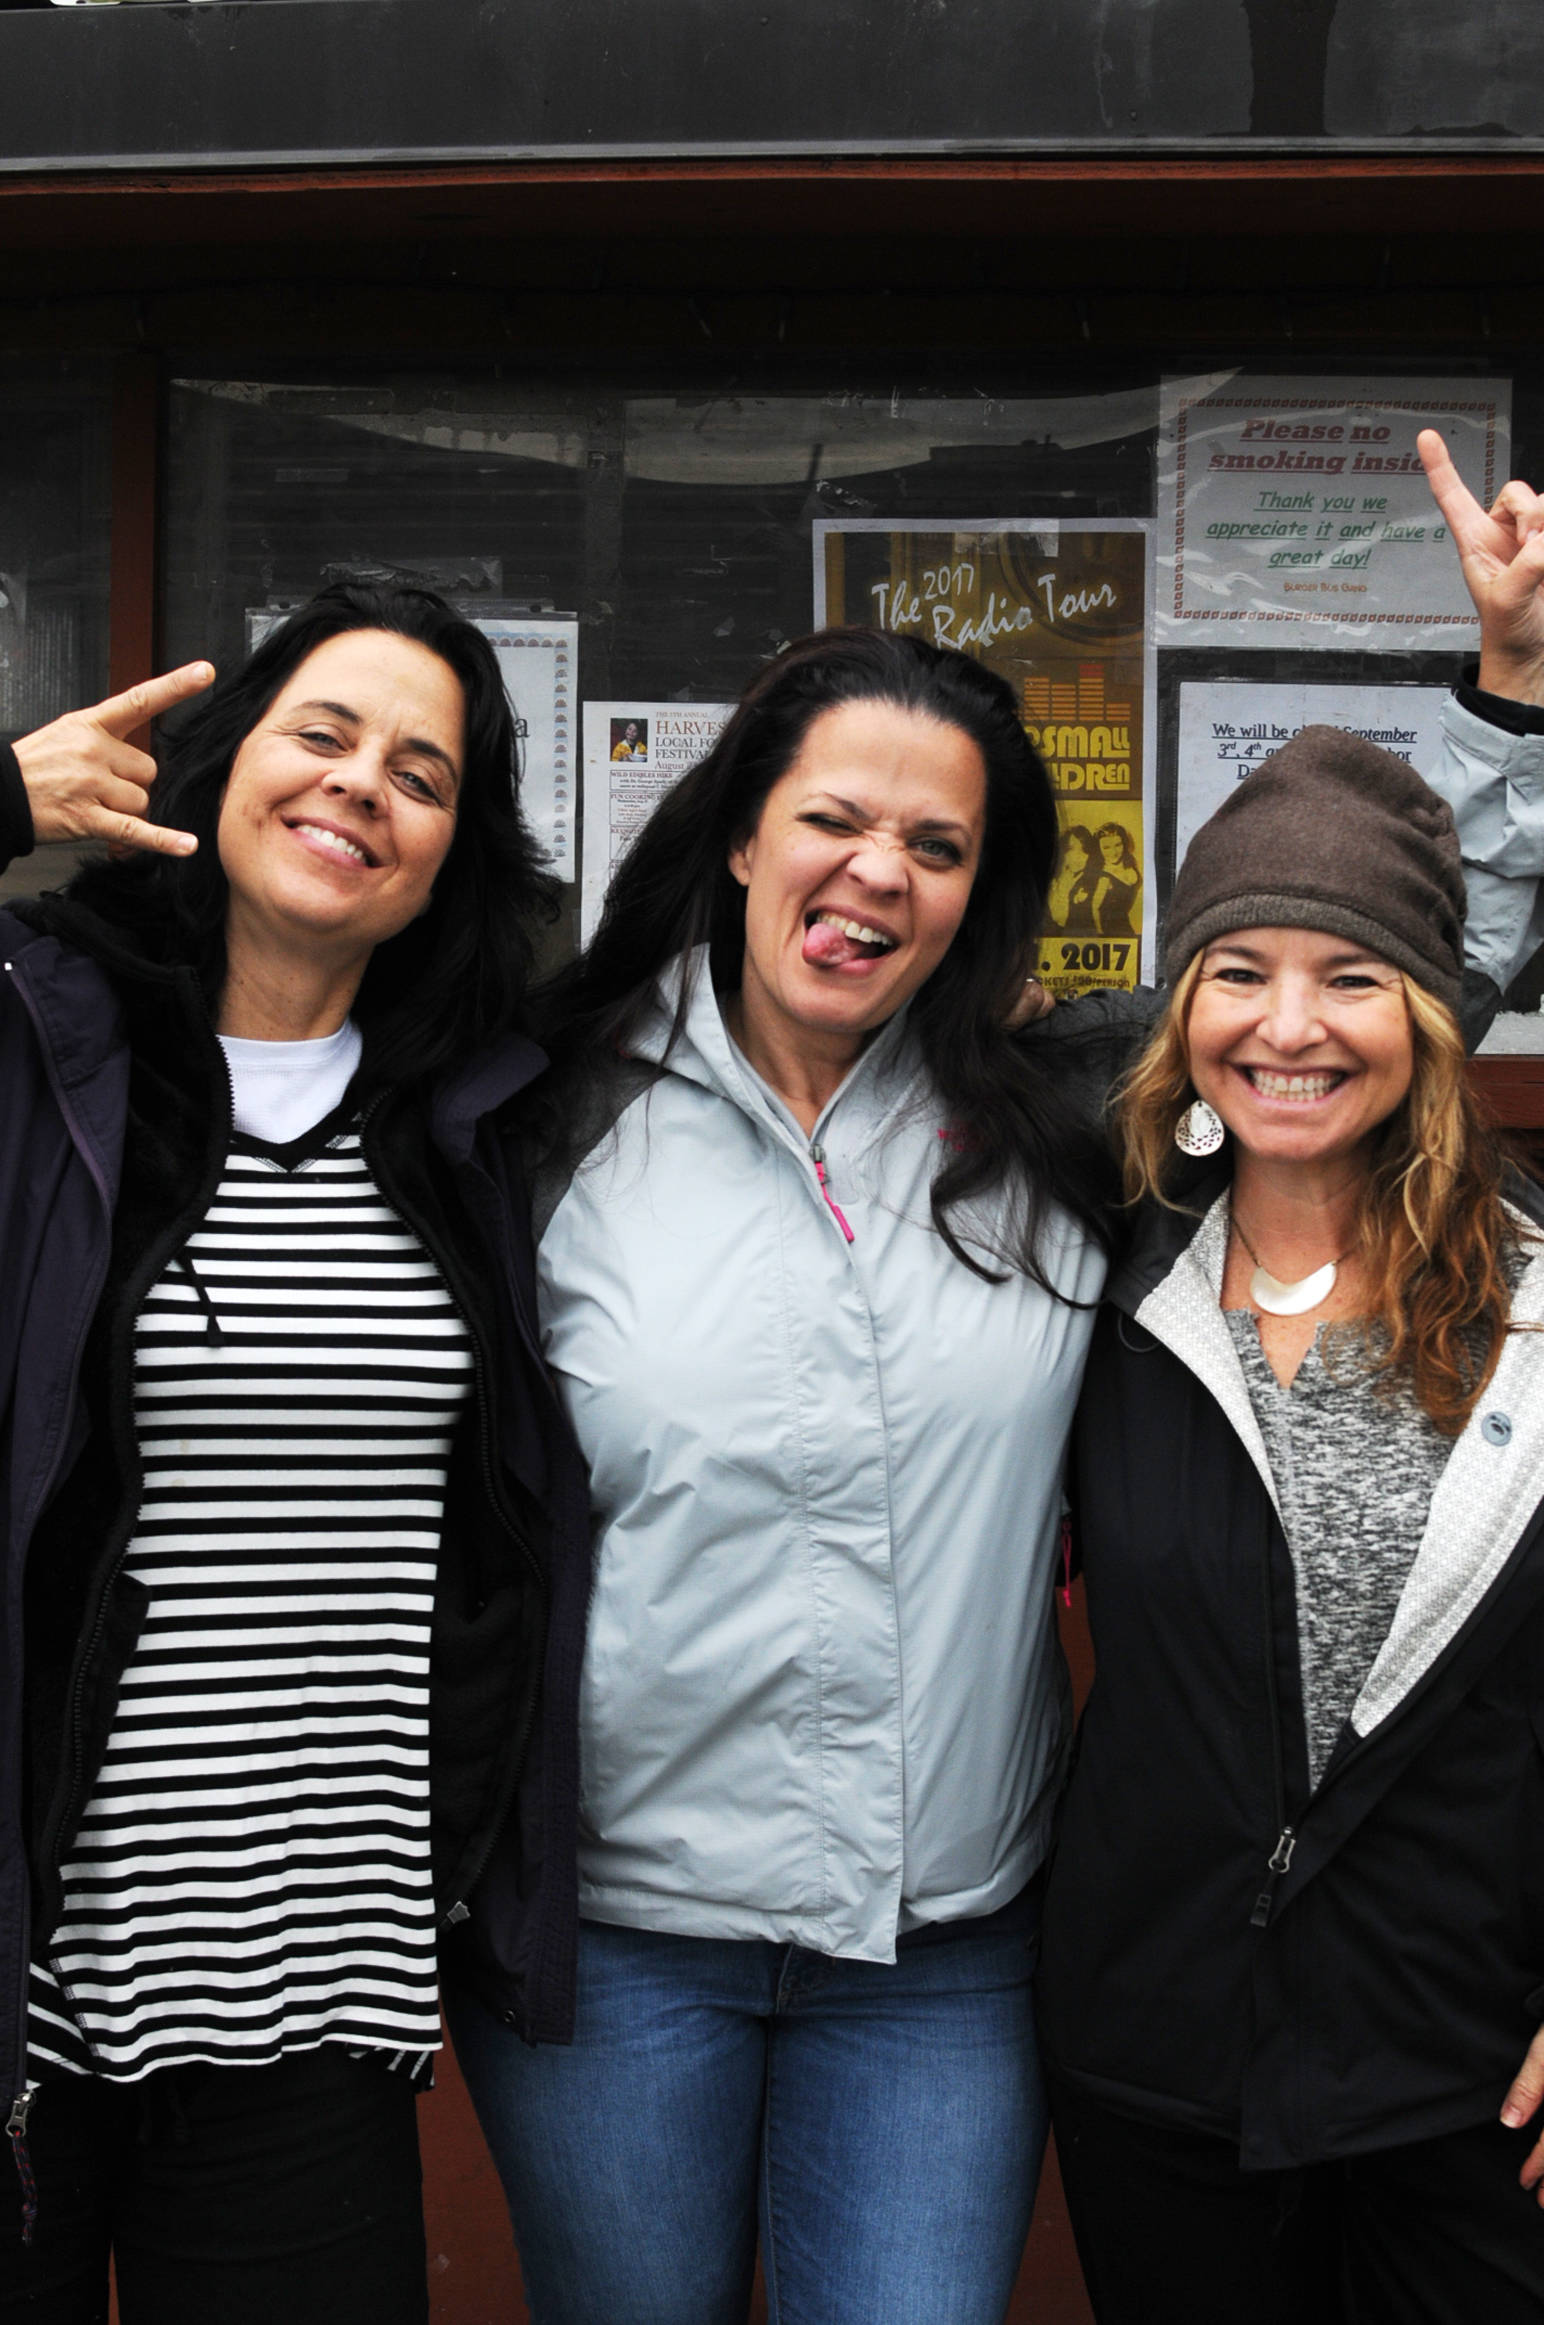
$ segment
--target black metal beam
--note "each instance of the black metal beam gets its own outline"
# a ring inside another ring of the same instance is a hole
[[[1537,0],[1343,0],[1333,15],[1328,0],[914,0],[169,0],[153,5],[6,8],[0,0],[0,172],[593,157],[1239,151],[1544,150],[1544,32]]]

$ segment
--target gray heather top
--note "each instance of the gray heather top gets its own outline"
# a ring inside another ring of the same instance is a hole
[[[1386,1635],[1424,1533],[1432,1495],[1452,1450],[1403,1384],[1376,1389],[1357,1332],[1321,1325],[1289,1389],[1280,1386],[1265,1355],[1252,1311],[1224,1311],[1268,1455],[1295,1573],[1303,1698],[1311,1785],[1316,1787]]]

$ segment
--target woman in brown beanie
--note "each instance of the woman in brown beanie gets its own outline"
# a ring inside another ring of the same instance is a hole
[[[1135,1233],[1100,1310],[1074,1442],[1074,1498],[1098,1662],[1047,1902],[1040,2001],[1062,2170],[1099,2325],[1523,2325],[1544,2315],[1544,2139],[1535,2143],[1544,2076],[1544,1243],[1544,1193],[1507,1169],[1468,1089],[1457,1012],[1463,968],[1464,873],[1450,809],[1396,758],[1321,727],[1269,759],[1191,843],[1166,924],[1167,1007],[1121,1097],[1119,1124]],[[1486,626],[1485,691],[1527,697],[1544,662],[1539,505],[1528,494],[1487,520],[1433,452],[1430,462]]]

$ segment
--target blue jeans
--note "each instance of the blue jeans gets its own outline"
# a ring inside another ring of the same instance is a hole
[[[1048,2118],[1029,2002],[1036,1930],[1019,1923],[904,1948],[895,1966],[836,1961],[791,1945],[678,1937],[586,1922],[582,1927],[574,2046],[530,2048],[467,1995],[450,1996],[448,2013],[458,2056],[506,2190],[534,2325],[745,2325],[759,2227],[771,2325],[1001,2325],[1028,2229]]]

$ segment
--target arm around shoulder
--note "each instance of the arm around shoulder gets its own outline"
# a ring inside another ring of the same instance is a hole
[[[1167,1004],[1164,988],[1143,986],[1130,990],[1095,990],[1060,1003],[1035,1022],[1021,1029],[1018,1039],[1047,1046],[1045,1054],[1056,1053],[1056,1070],[1076,1091],[1079,1104],[1090,1118],[1102,1120],[1115,1087],[1135,1062]]]

